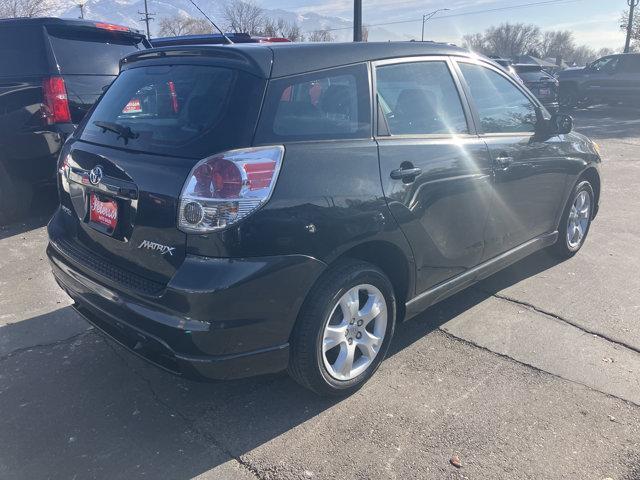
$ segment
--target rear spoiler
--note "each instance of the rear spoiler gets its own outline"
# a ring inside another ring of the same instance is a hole
[[[64,22],[50,22],[44,23],[44,26],[50,28],[59,28],[84,31],[90,32],[101,31],[110,32],[121,35],[130,36],[142,40],[146,48],[153,48],[142,31],[121,25],[104,22],[83,21],[73,20],[69,21],[65,20]]]
[[[273,56],[272,49],[254,44],[248,44],[251,45],[240,49],[235,45],[184,45],[155,48],[130,54],[120,60],[120,70],[122,71],[135,65],[160,62],[164,59],[169,60],[173,64],[181,63],[186,64],[208,64],[221,66],[225,65],[234,68],[243,70],[263,78],[270,78]]]

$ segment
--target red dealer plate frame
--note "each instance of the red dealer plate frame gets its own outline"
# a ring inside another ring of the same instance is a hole
[[[89,220],[91,224],[106,233],[113,234],[117,226],[118,220],[118,207],[117,202],[113,199],[100,200],[97,194],[91,192],[89,209],[90,213]]]

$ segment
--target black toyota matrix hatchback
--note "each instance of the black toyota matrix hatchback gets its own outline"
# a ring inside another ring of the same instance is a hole
[[[122,60],[121,73],[64,147],[59,162],[60,207],[49,224],[49,255],[57,283],[75,300],[75,308],[98,328],[143,357],[171,371],[192,378],[226,379],[287,370],[299,383],[322,394],[347,394],[361,386],[376,370],[386,353],[398,322],[545,246],[561,257],[570,257],[582,247],[601,197],[598,146],[571,130],[571,117],[550,115],[529,91],[492,62],[451,46],[428,43],[170,46],[131,55]]]

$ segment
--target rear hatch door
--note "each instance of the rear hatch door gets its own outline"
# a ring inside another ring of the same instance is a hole
[[[51,51],[56,63],[56,69],[64,79],[67,91],[72,122],[77,125],[103,92],[113,81],[119,73],[119,62],[121,58],[131,53],[146,49],[143,36],[130,31],[109,30],[102,28],[84,26],[48,25],[46,29]]]
[[[266,83],[265,79],[246,71],[228,66],[176,64],[168,65],[147,65],[126,69],[112,85],[87,119],[74,139],[68,143],[62,177],[62,205],[68,207],[75,224],[74,240],[78,246],[119,267],[159,282],[167,282],[185,258],[186,235],[178,230],[176,220],[180,195],[187,176],[198,161],[219,152],[247,146],[251,143]]]

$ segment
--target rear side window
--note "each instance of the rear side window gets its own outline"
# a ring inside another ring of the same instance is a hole
[[[503,133],[534,132],[537,121],[537,112],[533,103],[519,89],[503,76],[492,70],[479,65],[466,63],[458,63],[468,85],[480,119],[481,130],[485,133]]]
[[[0,26],[0,75],[6,76],[23,75],[44,74],[48,72],[47,62],[44,44],[44,38],[41,27],[30,26],[20,27],[12,27]]]
[[[269,84],[266,105],[260,122],[258,142],[269,142],[307,140],[365,138],[371,136],[371,125],[370,99],[367,69],[365,65],[360,65],[334,69],[297,76],[273,80]]]
[[[640,74],[640,55],[630,55],[624,57],[620,66],[620,72],[625,73],[631,73]]]
[[[117,75],[119,71],[119,60],[128,54],[145,49],[141,37],[136,37],[112,31],[93,29],[75,29],[51,27],[47,27],[50,41],[54,54],[62,74],[92,74]]]
[[[160,65],[125,69],[107,91],[87,121],[80,139],[102,144],[154,153],[197,158],[202,158],[227,149],[250,145],[266,81],[242,71],[224,67],[184,65]]]
[[[431,61],[429,62],[403,63],[378,67],[376,71],[376,79],[379,101],[390,131],[391,135],[414,134],[457,134],[468,133],[467,122],[458,92],[446,62],[442,61]]]

